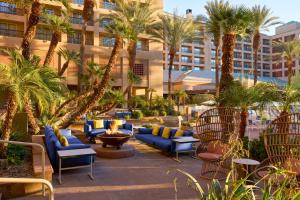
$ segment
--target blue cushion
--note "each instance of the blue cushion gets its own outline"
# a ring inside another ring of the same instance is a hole
[[[92,126],[89,124],[85,123],[84,126],[84,133],[88,134],[89,133],[92,131]]]
[[[108,130],[106,129],[93,129],[90,134],[90,136],[97,136],[98,134],[102,134],[106,132]]]
[[[93,130],[94,128],[94,124],[93,120],[88,120],[87,119],[86,124],[90,125]]]
[[[138,130],[138,134],[152,134],[152,129],[150,128],[139,128]]]
[[[186,130],[186,132],[185,130],[183,136],[193,136],[193,131],[190,130]]]
[[[151,145],[154,145],[154,141],[153,138],[158,136],[154,136],[151,134],[137,134],[136,133],[135,138],[144,142]]]
[[[110,120],[104,120],[104,129],[109,129],[110,127],[110,125],[112,121]]]
[[[168,138],[173,139],[177,131],[177,129],[171,129],[170,133],[170,137]]]
[[[123,133],[124,134],[132,135],[132,131],[131,130],[123,129],[118,129],[118,131]]]
[[[132,132],[133,128],[132,124],[125,123],[124,125],[123,123],[123,129],[131,130]]]
[[[160,127],[158,136],[162,136],[163,131],[164,127]]]
[[[60,133],[64,136],[67,137],[71,137],[72,136],[71,131],[70,129],[59,129]]]

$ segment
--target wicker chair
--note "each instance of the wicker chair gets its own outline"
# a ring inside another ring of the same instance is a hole
[[[279,117],[273,121],[271,123],[263,132],[264,143],[268,158],[262,162],[260,166],[258,166],[258,170],[257,174],[259,178],[263,177],[267,174],[263,167],[267,166],[272,165],[286,169],[295,172],[298,182],[300,181],[300,113],[293,113],[285,115]]]
[[[230,167],[229,161],[224,160],[224,149],[228,149],[228,142],[231,135],[236,135],[237,137],[239,132],[240,118],[240,110],[235,108],[216,108],[205,111],[201,114],[198,119],[196,123],[196,134],[193,136],[200,139],[200,143],[197,148],[197,152],[198,158],[203,161],[201,172],[201,176],[208,179],[217,178],[222,179],[226,177],[226,173]],[[211,143],[216,143],[217,140],[217,144],[212,144],[217,145],[219,149],[213,147]],[[220,178],[218,174],[223,175]],[[225,177],[223,176],[225,173]]]

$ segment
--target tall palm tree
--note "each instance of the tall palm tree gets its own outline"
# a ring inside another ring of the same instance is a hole
[[[234,50],[237,36],[245,36],[250,26],[251,18],[251,14],[250,10],[242,6],[235,7],[230,5],[219,10],[221,22],[221,27],[223,32],[222,45],[223,43],[222,50],[222,60],[221,73],[222,71],[220,82],[220,92],[225,90],[229,86],[233,79],[232,73],[233,73]]]
[[[269,27],[273,26],[279,23],[278,20],[277,22],[278,18],[279,17],[271,16],[271,10],[265,6],[261,7],[260,5],[255,5],[252,9],[252,23],[251,27],[253,34],[253,41],[252,47],[253,45],[254,59],[254,86],[257,82],[257,67],[258,51],[260,47],[261,34],[261,30],[267,31]]]
[[[279,52],[284,59],[286,60],[288,69],[288,85],[290,85],[292,80],[293,72],[292,67],[293,69],[293,61],[296,57],[300,56],[300,40],[298,39],[290,41],[286,42],[278,42],[274,44],[276,49],[276,52]]]
[[[147,91],[149,103],[149,109],[153,108],[152,107],[153,97],[153,93],[158,91],[156,91],[156,90],[152,88],[148,88]]]
[[[129,69],[128,78],[129,82],[128,91],[128,101],[132,95],[132,85],[139,82],[138,78],[134,77],[133,70],[135,64],[137,49],[138,36],[143,33],[147,33],[147,31],[153,29],[156,22],[157,21],[156,16],[156,10],[152,7],[153,5],[150,0],[146,0],[145,2],[137,1],[126,2],[122,0],[118,2],[119,6],[115,10],[121,19],[122,17],[124,21],[130,29],[131,35],[129,39],[128,44],[127,51],[129,55]]]
[[[176,11],[171,15],[159,15],[160,21],[157,25],[156,29],[154,30],[153,31],[152,35],[160,41],[165,44],[165,45],[168,49],[169,53],[169,57],[168,80],[168,98],[170,99],[172,98],[171,93],[172,70],[172,68],[176,52],[179,50],[181,44],[186,41],[191,40],[196,37],[196,29],[194,24],[193,19],[189,18],[190,17],[179,16]]]
[[[221,21],[222,19],[220,15],[219,10],[223,10],[229,7],[229,3],[222,0],[221,1],[215,0],[207,3],[205,7],[208,17],[209,17],[207,22],[206,23],[206,29],[208,33],[212,36],[215,48],[215,80],[216,84],[215,87],[216,93],[216,97],[220,96],[219,95],[219,70],[220,62],[219,57],[222,40],[222,32]]]
[[[179,113],[179,108],[181,103],[183,104],[183,108],[185,106],[185,102],[187,97],[188,97],[188,95],[184,90],[180,90],[176,92],[175,95],[177,98],[177,110]]]
[[[63,18],[59,16],[53,15],[48,15],[47,13],[46,18],[48,26],[49,25],[48,29],[52,30],[52,36],[49,48],[48,47],[48,51],[44,61],[44,66],[48,66],[51,62],[53,58],[54,54],[62,33],[69,33],[69,35],[72,31],[71,25],[69,22],[68,18],[65,17]]]
[[[66,49],[60,49],[59,52],[60,56],[61,54],[65,60],[65,62],[60,70],[59,69],[58,75],[61,76],[62,76],[68,67],[70,62],[73,62],[78,65],[79,63],[80,65],[80,54],[74,51],[73,51]]]
[[[112,67],[116,64],[119,54],[123,46],[123,40],[131,37],[130,28],[123,22],[123,18],[121,18],[113,12],[109,17],[113,22],[109,25],[105,27],[107,32],[114,36],[115,40],[113,48],[110,57],[106,66],[105,67],[103,76],[99,84],[94,86],[93,92],[89,97],[87,101],[83,103],[80,107],[67,113],[54,123],[55,125],[65,127],[69,126],[72,121],[80,119],[80,117],[91,110],[103,97],[106,89],[109,84],[110,80],[111,71]],[[116,7],[119,7],[118,1],[116,1]]]
[[[81,77],[86,60],[85,55],[85,48],[86,36],[86,32],[87,26],[89,21],[93,20],[93,9],[95,5],[95,1],[93,0],[84,0],[84,5],[82,14],[83,20],[81,36],[80,55],[80,62],[81,60],[78,70],[78,92],[80,93],[82,90],[82,86],[80,77]]]
[[[0,68],[1,72],[0,77],[0,87],[7,91],[8,97],[8,104],[4,121],[1,132],[1,139],[8,141],[10,139],[10,135],[12,128],[12,122],[16,113],[19,107],[20,110],[24,108],[24,103],[24,99],[29,98],[33,100],[38,103],[39,107],[43,110],[43,108],[47,107],[51,101],[55,99],[54,94],[47,84],[52,84],[51,87],[56,87],[56,81],[59,80],[60,87],[64,87],[60,79],[52,79],[58,76],[51,69],[47,68],[43,68],[34,66],[31,61],[26,60],[17,50],[11,51],[5,50],[3,51],[9,55],[11,61],[9,65],[0,64]],[[0,157],[5,159],[6,155],[6,150],[7,146],[1,143],[0,148]]]
[[[39,22],[41,16],[42,10],[42,3],[38,0],[31,0],[31,9],[29,17],[28,22],[25,33],[23,37],[22,44],[21,43],[22,52],[23,57],[28,60],[30,59],[30,47],[33,40],[35,36],[36,32],[37,25]],[[68,9],[69,9],[69,1],[67,0],[52,0],[55,1],[62,3],[62,5]]]

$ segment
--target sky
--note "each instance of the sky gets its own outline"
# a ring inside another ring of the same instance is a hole
[[[243,4],[250,7],[257,4],[265,5],[272,10],[274,16],[279,17],[281,22],[285,23],[291,21],[300,21],[300,0],[243,0],[229,0],[229,2],[235,5]],[[204,7],[206,4],[207,0],[164,0],[164,7],[165,11],[172,12],[176,8],[180,14],[185,14],[186,9],[192,9],[194,15],[202,14],[206,16]],[[275,29],[273,28],[265,34],[271,35],[275,33]]]

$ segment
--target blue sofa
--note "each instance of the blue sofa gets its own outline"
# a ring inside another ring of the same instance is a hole
[[[145,143],[155,147],[159,149],[168,153],[173,154],[175,153],[176,143],[171,139],[174,139],[175,134],[177,130],[178,129],[171,129],[171,133],[169,138],[167,139],[161,137],[163,130],[164,127],[160,127],[159,133],[158,136],[156,136],[152,135],[152,128],[140,128],[135,136],[135,138]],[[177,145],[177,150],[180,151],[188,151],[192,149],[192,144],[190,143],[187,143],[183,144]],[[189,137],[193,136],[193,132],[191,131],[184,131],[183,137]]]
[[[96,137],[99,135],[103,134],[109,129],[110,125],[113,120],[104,120],[104,127],[99,129],[95,129],[93,120],[86,120],[85,124],[84,125],[84,131],[86,135],[92,143],[93,142],[94,142]],[[129,124],[124,121],[125,123],[121,126],[123,127],[119,127],[118,131],[123,133],[125,134],[132,135],[133,133],[133,128],[132,124]]]
[[[90,148],[90,145],[83,144],[80,140],[71,134],[71,130],[67,129],[60,129],[61,134],[67,138],[69,145],[70,146],[65,146],[61,145],[52,128],[53,127],[47,126],[45,128],[45,143],[48,156],[50,160],[51,164],[54,169],[54,170],[58,170],[59,164],[59,159],[57,153],[57,151],[62,150],[70,150],[79,149]],[[70,167],[82,165],[86,165],[90,164],[90,156],[82,156],[78,157],[63,159],[62,162],[62,167]]]
[[[132,116],[132,112],[127,111],[129,112],[124,111],[122,112],[115,112],[115,117],[122,119],[123,119],[127,116],[131,117]]]

